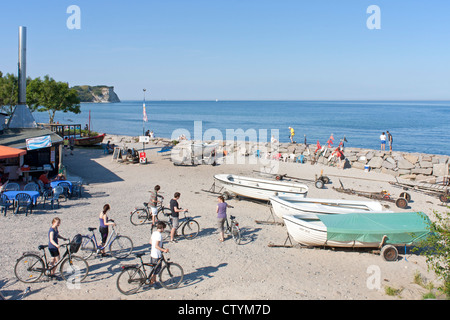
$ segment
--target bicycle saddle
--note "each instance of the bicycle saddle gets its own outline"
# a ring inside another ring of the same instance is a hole
[[[139,253],[135,253],[135,256],[139,258],[140,257],[144,256],[146,254],[142,252]]]
[[[143,203],[146,208],[148,206],[148,202],[145,202]]]
[[[89,227],[88,229],[89,231],[93,231],[97,229],[98,228]]]
[[[42,250],[48,247],[48,245],[39,245],[38,248],[40,250]]]

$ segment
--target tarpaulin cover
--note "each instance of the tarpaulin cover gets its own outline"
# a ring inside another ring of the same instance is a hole
[[[346,242],[351,241],[358,241],[364,243],[381,243],[384,235],[388,236],[384,243],[391,244],[411,244],[419,240],[427,237],[430,231],[430,220],[423,212],[402,212],[400,213],[361,213],[339,214],[328,214],[318,215],[319,219],[324,223],[327,228],[327,239],[329,240]]]
[[[26,150],[18,149],[5,146],[0,146],[0,159],[13,158],[19,157],[20,155],[24,155],[27,153]]]

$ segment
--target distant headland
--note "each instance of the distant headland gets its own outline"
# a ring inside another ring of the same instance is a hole
[[[82,85],[80,86],[75,86],[71,88],[74,89],[78,92],[78,96],[81,102],[105,103],[116,103],[121,101],[118,96],[114,91],[114,86],[105,86],[101,85],[95,86]]]

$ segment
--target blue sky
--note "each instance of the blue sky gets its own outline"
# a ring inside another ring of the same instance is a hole
[[[79,0],[23,0],[19,1],[2,1],[0,5],[0,72],[17,73],[18,27],[22,25],[28,28],[27,75],[34,78],[48,74],[56,80],[69,82],[70,86],[82,84],[113,86],[121,99],[143,99],[143,88],[147,89],[147,99],[202,100],[216,99],[227,100],[417,100],[450,100],[450,2],[445,0],[416,1],[393,0],[319,0],[315,1],[287,0],[189,0],[131,1]],[[366,22],[370,15],[366,11],[369,5],[379,5],[381,12],[381,30],[368,30]],[[81,30],[67,29],[66,22],[70,15],[65,12],[70,5],[78,5],[81,10]]]

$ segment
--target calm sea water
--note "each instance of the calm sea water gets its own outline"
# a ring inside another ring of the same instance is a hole
[[[197,133],[209,135],[212,131],[207,129],[218,129],[224,138],[228,137],[226,129],[256,130],[258,140],[270,140],[270,136],[278,129],[280,142],[289,142],[289,125],[295,129],[295,140],[303,143],[305,135],[308,143],[315,144],[318,140],[324,145],[332,133],[336,146],[344,136],[347,140],[346,147],[380,149],[379,135],[389,129],[394,138],[394,150],[412,152],[450,155],[450,101],[385,101],[381,102],[345,101],[146,101],[146,107],[148,122],[143,123],[143,101],[124,101],[120,103],[106,104],[98,104],[86,103],[81,105],[82,114],[57,113],[55,120],[63,123],[84,125],[88,123],[89,111],[91,111],[91,129],[100,132],[137,136],[142,134],[143,130],[153,130],[156,136],[170,138],[179,136],[172,136],[175,129],[184,129],[194,137],[194,121],[201,121],[201,130],[197,129]],[[34,116],[38,122],[48,122],[48,114],[35,112]],[[267,129],[267,136],[260,134],[260,129]]]

